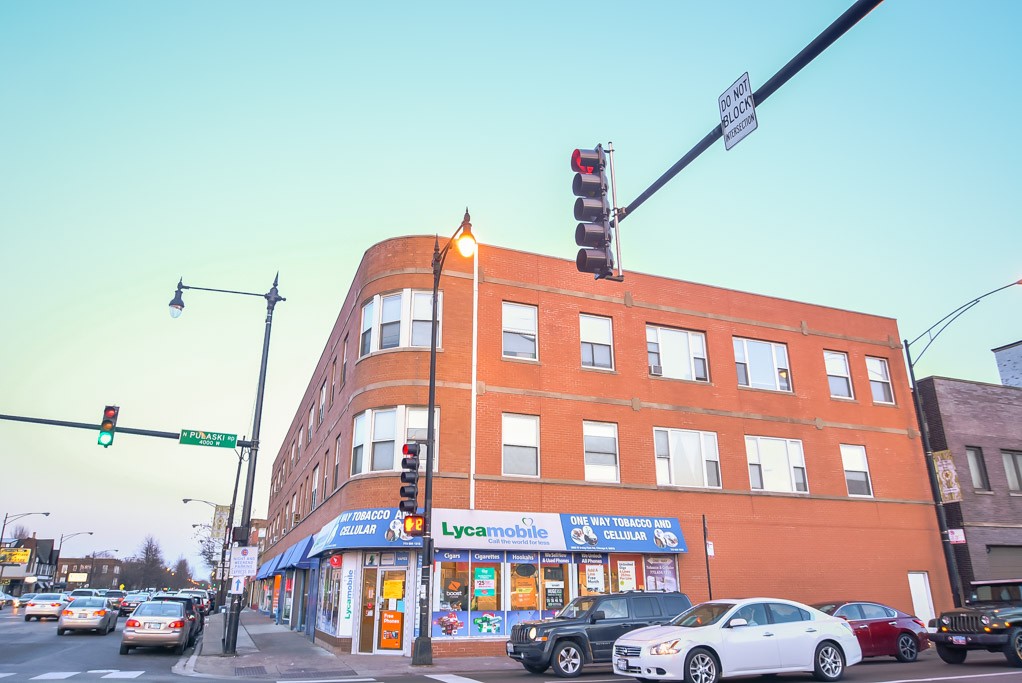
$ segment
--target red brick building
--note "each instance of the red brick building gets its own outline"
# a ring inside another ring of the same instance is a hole
[[[449,253],[440,282],[433,537],[437,540],[430,619],[436,655],[501,652],[510,625],[524,617],[545,615],[579,593],[640,588],[678,588],[697,600],[765,594],[810,602],[850,596],[884,602],[924,617],[952,602],[895,320],[630,272],[623,283],[591,280],[569,261],[481,244],[475,259]],[[382,241],[366,252],[280,451],[273,462],[267,541],[257,591],[262,607],[332,647],[350,651],[410,653],[416,617],[417,540],[401,536],[397,511],[401,444],[426,439],[433,236]],[[476,538],[456,537],[456,527],[479,529]],[[707,562],[703,517],[714,553]]]

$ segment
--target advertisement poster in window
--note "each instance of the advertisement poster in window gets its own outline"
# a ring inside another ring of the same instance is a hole
[[[679,587],[676,565],[674,558],[669,556],[646,556],[645,561],[645,582],[647,590],[678,591]]]
[[[474,595],[478,597],[490,597],[495,596],[495,568],[491,567],[476,567],[474,571],[475,578],[474,581]]]
[[[606,592],[605,588],[605,576],[604,567],[601,563],[600,565],[585,565],[585,582],[587,591],[591,593],[602,593]]]
[[[388,610],[380,610],[380,638],[379,645],[380,649],[400,650],[402,638],[403,612]]]
[[[618,564],[618,590],[622,592],[636,589],[635,561],[620,561]]]

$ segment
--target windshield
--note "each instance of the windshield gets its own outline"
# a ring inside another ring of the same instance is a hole
[[[972,603],[981,602],[1022,602],[1022,580],[1021,582],[974,586],[968,602]]]
[[[35,595],[35,599],[41,601],[56,600],[60,600],[64,597],[59,594],[40,594],[36,596]]]
[[[582,616],[591,610],[596,601],[596,597],[580,597],[574,599],[567,605],[562,608],[555,616],[555,618],[570,619],[577,618]]]
[[[736,603],[724,602],[708,602],[697,605],[673,619],[670,623],[676,626],[697,628],[717,623],[720,619],[734,607]]]
[[[100,599],[90,597],[86,598],[77,599],[71,607],[75,609],[86,608],[100,608],[105,607],[105,602],[101,599]]]

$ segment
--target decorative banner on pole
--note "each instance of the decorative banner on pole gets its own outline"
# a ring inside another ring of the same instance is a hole
[[[941,499],[943,503],[961,502],[962,498],[959,482],[952,455],[950,450],[934,451],[932,455],[940,490]]]
[[[211,532],[212,539],[224,539],[226,535],[230,506],[222,505],[217,505],[214,513]]]

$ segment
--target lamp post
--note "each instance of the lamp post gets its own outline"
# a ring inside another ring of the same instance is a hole
[[[94,532],[90,531],[83,531],[81,532],[75,532],[68,534],[62,534],[60,537],[56,554],[56,557],[54,561],[54,572],[55,582],[58,575],[60,554],[61,556],[62,545],[64,541],[78,535],[93,535]]]
[[[243,455],[239,453],[238,466],[232,499],[229,509],[228,518],[223,538],[221,542],[221,556],[217,574],[218,584],[216,608],[218,609],[225,603],[227,586],[226,551],[229,546],[241,471],[241,465],[243,461]],[[191,501],[202,502],[215,508],[223,507],[206,500],[186,498],[181,500],[186,504]],[[197,526],[193,524],[193,528]]]
[[[920,428],[921,440],[932,494],[935,506],[942,547],[952,589],[954,605],[959,606],[964,605],[961,581],[956,557],[950,541],[948,524],[932,450],[928,425],[925,416],[921,396],[916,383],[914,368],[924,354],[936,339],[950,324],[985,298],[1016,285],[1022,285],[1021,279],[990,291],[963,304],[940,319],[912,341],[903,340],[917,421]],[[924,337],[928,340],[916,357],[912,358],[911,347],[921,341]]]
[[[180,278],[174,297],[169,304],[171,317],[178,318],[183,311],[184,305],[182,291],[187,289],[253,296],[261,296],[267,303],[263,343],[254,414],[251,444],[249,451],[249,461],[243,502],[241,523],[242,531],[242,542],[247,545],[248,541],[258,453],[270,337],[271,333],[273,313],[276,303],[287,300],[278,294],[278,272],[269,291],[264,294],[186,286]],[[228,612],[223,644],[223,654],[236,654],[237,637],[240,618],[241,604],[240,596],[232,594],[231,605]]]
[[[92,580],[95,564],[97,557],[109,552],[119,552],[119,549],[103,549],[105,550],[95,551],[90,555],[91,559],[88,576],[88,587],[92,589]]]
[[[430,631],[431,580],[433,560],[433,541],[431,531],[432,493],[435,434],[434,424],[435,404],[439,282],[444,262],[452,245],[456,245],[461,256],[470,257],[475,254],[476,241],[471,231],[470,215],[467,207],[463,220],[441,251],[437,238],[435,238],[432,266],[433,281],[430,358],[427,417],[427,447],[425,469],[423,555],[423,561],[421,582],[419,633],[413,644],[412,665],[432,665],[432,645]]]
[[[17,513],[15,514],[5,513],[3,524],[0,528],[0,549],[4,548],[4,536],[6,531],[6,527],[9,521],[13,521],[31,515],[38,515],[49,516],[50,512],[27,512],[25,513]],[[0,562],[0,585],[2,585],[2,579],[5,568],[5,562]]]

